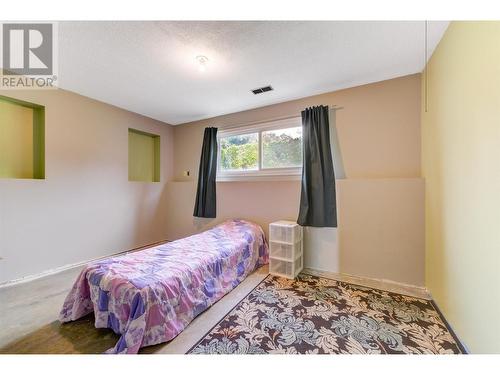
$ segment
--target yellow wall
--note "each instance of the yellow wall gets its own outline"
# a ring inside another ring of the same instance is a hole
[[[0,178],[33,178],[33,109],[8,102],[0,99]]]
[[[458,335],[473,353],[500,353],[500,326],[498,322],[500,315],[500,22],[453,22],[445,34],[428,65],[428,113],[422,112],[422,169],[426,184],[426,284],[440,308]]]
[[[129,181],[156,182],[159,182],[159,177],[158,173],[159,167],[157,164],[160,163],[158,152],[159,148],[157,144],[159,141],[159,137],[151,134],[140,132],[129,128],[129,144],[128,148],[129,152],[128,157]]]

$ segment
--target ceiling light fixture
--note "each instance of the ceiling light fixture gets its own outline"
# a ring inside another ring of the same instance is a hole
[[[199,65],[198,66],[198,70],[203,73],[204,72],[206,71],[207,64],[209,60],[208,59],[206,56],[200,55],[195,57]]]

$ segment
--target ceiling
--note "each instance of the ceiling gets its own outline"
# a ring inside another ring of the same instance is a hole
[[[267,105],[420,72],[424,66],[424,21],[203,21],[147,22],[131,21],[97,22],[59,22],[59,87],[174,125]],[[448,22],[433,21],[428,23],[428,56],[430,56],[448,26]],[[199,54],[209,58],[206,71],[201,74],[196,59]],[[275,90],[255,96],[250,90],[271,84]]]

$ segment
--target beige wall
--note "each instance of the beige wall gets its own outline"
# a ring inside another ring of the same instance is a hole
[[[346,179],[337,181],[338,193],[338,211],[340,227],[340,268],[344,274],[361,275],[373,278],[397,281],[420,286],[424,286],[424,181],[419,178],[403,178],[399,179]]]
[[[237,216],[258,222],[267,231],[268,223],[280,219],[297,220],[301,181],[260,182],[222,182],[217,184],[218,202],[218,216],[216,220],[199,220],[192,217],[203,130],[207,126],[231,126],[298,114],[307,106],[323,104],[343,106],[336,114],[336,125],[345,172],[348,183],[337,181],[338,197],[347,197],[345,202],[339,202],[339,231],[328,228],[307,230],[306,235],[305,266],[335,272],[347,272],[361,276],[378,277],[411,284],[423,285],[423,221],[417,207],[423,207],[422,181],[418,178],[420,174],[420,74],[405,77],[227,115],[174,127],[175,159],[175,182],[168,184],[169,213],[173,219],[168,226],[168,238],[175,239],[193,233],[224,219]],[[378,204],[355,204],[356,192],[362,190],[364,202],[369,202],[372,193],[383,201]],[[398,249],[396,244],[400,239],[409,240]],[[188,169],[192,175],[187,178],[181,174]],[[392,194],[383,194],[380,189],[388,189]],[[403,200],[411,201],[401,208]],[[362,220],[369,217],[374,220]]]
[[[176,180],[196,180],[204,127],[209,126],[224,127],[292,115],[300,116],[300,111],[309,106],[322,104],[337,105],[344,108],[336,112],[337,130],[347,178],[359,178],[416,177],[420,176],[420,75],[418,74],[376,83],[319,95],[199,121],[174,127],[175,147],[175,164],[174,171]],[[191,170],[191,178],[184,178],[181,173],[185,170]]]
[[[62,90],[27,91],[0,91],[0,94],[46,106],[46,117],[45,124],[46,176],[45,180],[0,179],[0,270],[0,282],[16,279],[66,265],[118,252],[165,239],[168,220],[166,206],[165,185],[172,178],[173,162],[172,128],[168,125],[133,113]],[[161,135],[161,183],[128,182],[128,131],[129,127]]]
[[[313,228],[306,231],[305,265],[318,269],[393,280],[406,283],[422,285],[423,271],[420,266],[423,260],[423,250],[419,240],[423,225],[416,209],[423,204],[421,191],[422,182],[418,177],[420,166],[420,76],[414,75],[174,127],[65,91],[33,91],[0,93],[46,106],[46,179],[41,181],[0,179],[0,250],[1,282],[165,239],[176,239],[205,229],[227,218],[239,217],[255,221],[267,229],[269,223],[279,219],[297,219],[300,190],[300,181],[246,182],[218,182],[218,216],[216,220],[194,219],[192,215],[203,129],[207,125],[226,126],[296,114],[309,105],[334,104],[344,108],[337,112],[336,125],[347,180],[337,181],[339,204],[339,229]],[[161,183],[127,182],[127,144],[129,127],[161,135]],[[410,240],[398,249],[396,244],[404,237]],[[182,170],[191,170],[191,178],[182,177]],[[356,204],[358,198],[367,204]],[[370,197],[377,197],[377,204]]]
[[[452,22],[428,64],[428,112],[422,112],[422,169],[426,182],[426,284],[451,325],[473,353],[500,353],[500,329],[498,323],[500,312],[500,81],[500,22]]]
[[[300,192],[300,185],[298,181],[292,183],[284,181],[263,182],[259,181],[247,182],[221,182],[217,184],[217,219],[196,218],[192,217],[197,184],[189,182],[170,182],[167,186],[168,211],[172,218],[167,224],[167,232],[170,239],[177,239],[211,227],[215,224],[231,218],[242,218],[250,219],[263,227],[267,234],[268,225],[270,221],[282,218],[293,220],[297,217]]]

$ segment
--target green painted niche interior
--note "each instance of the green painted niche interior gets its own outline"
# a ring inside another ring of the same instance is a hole
[[[128,160],[128,171],[129,181],[158,182],[160,181],[160,136],[129,128],[128,131],[128,143],[129,147]]]
[[[45,179],[45,110],[44,106],[39,105],[3,96],[0,95],[0,178],[41,179]]]

